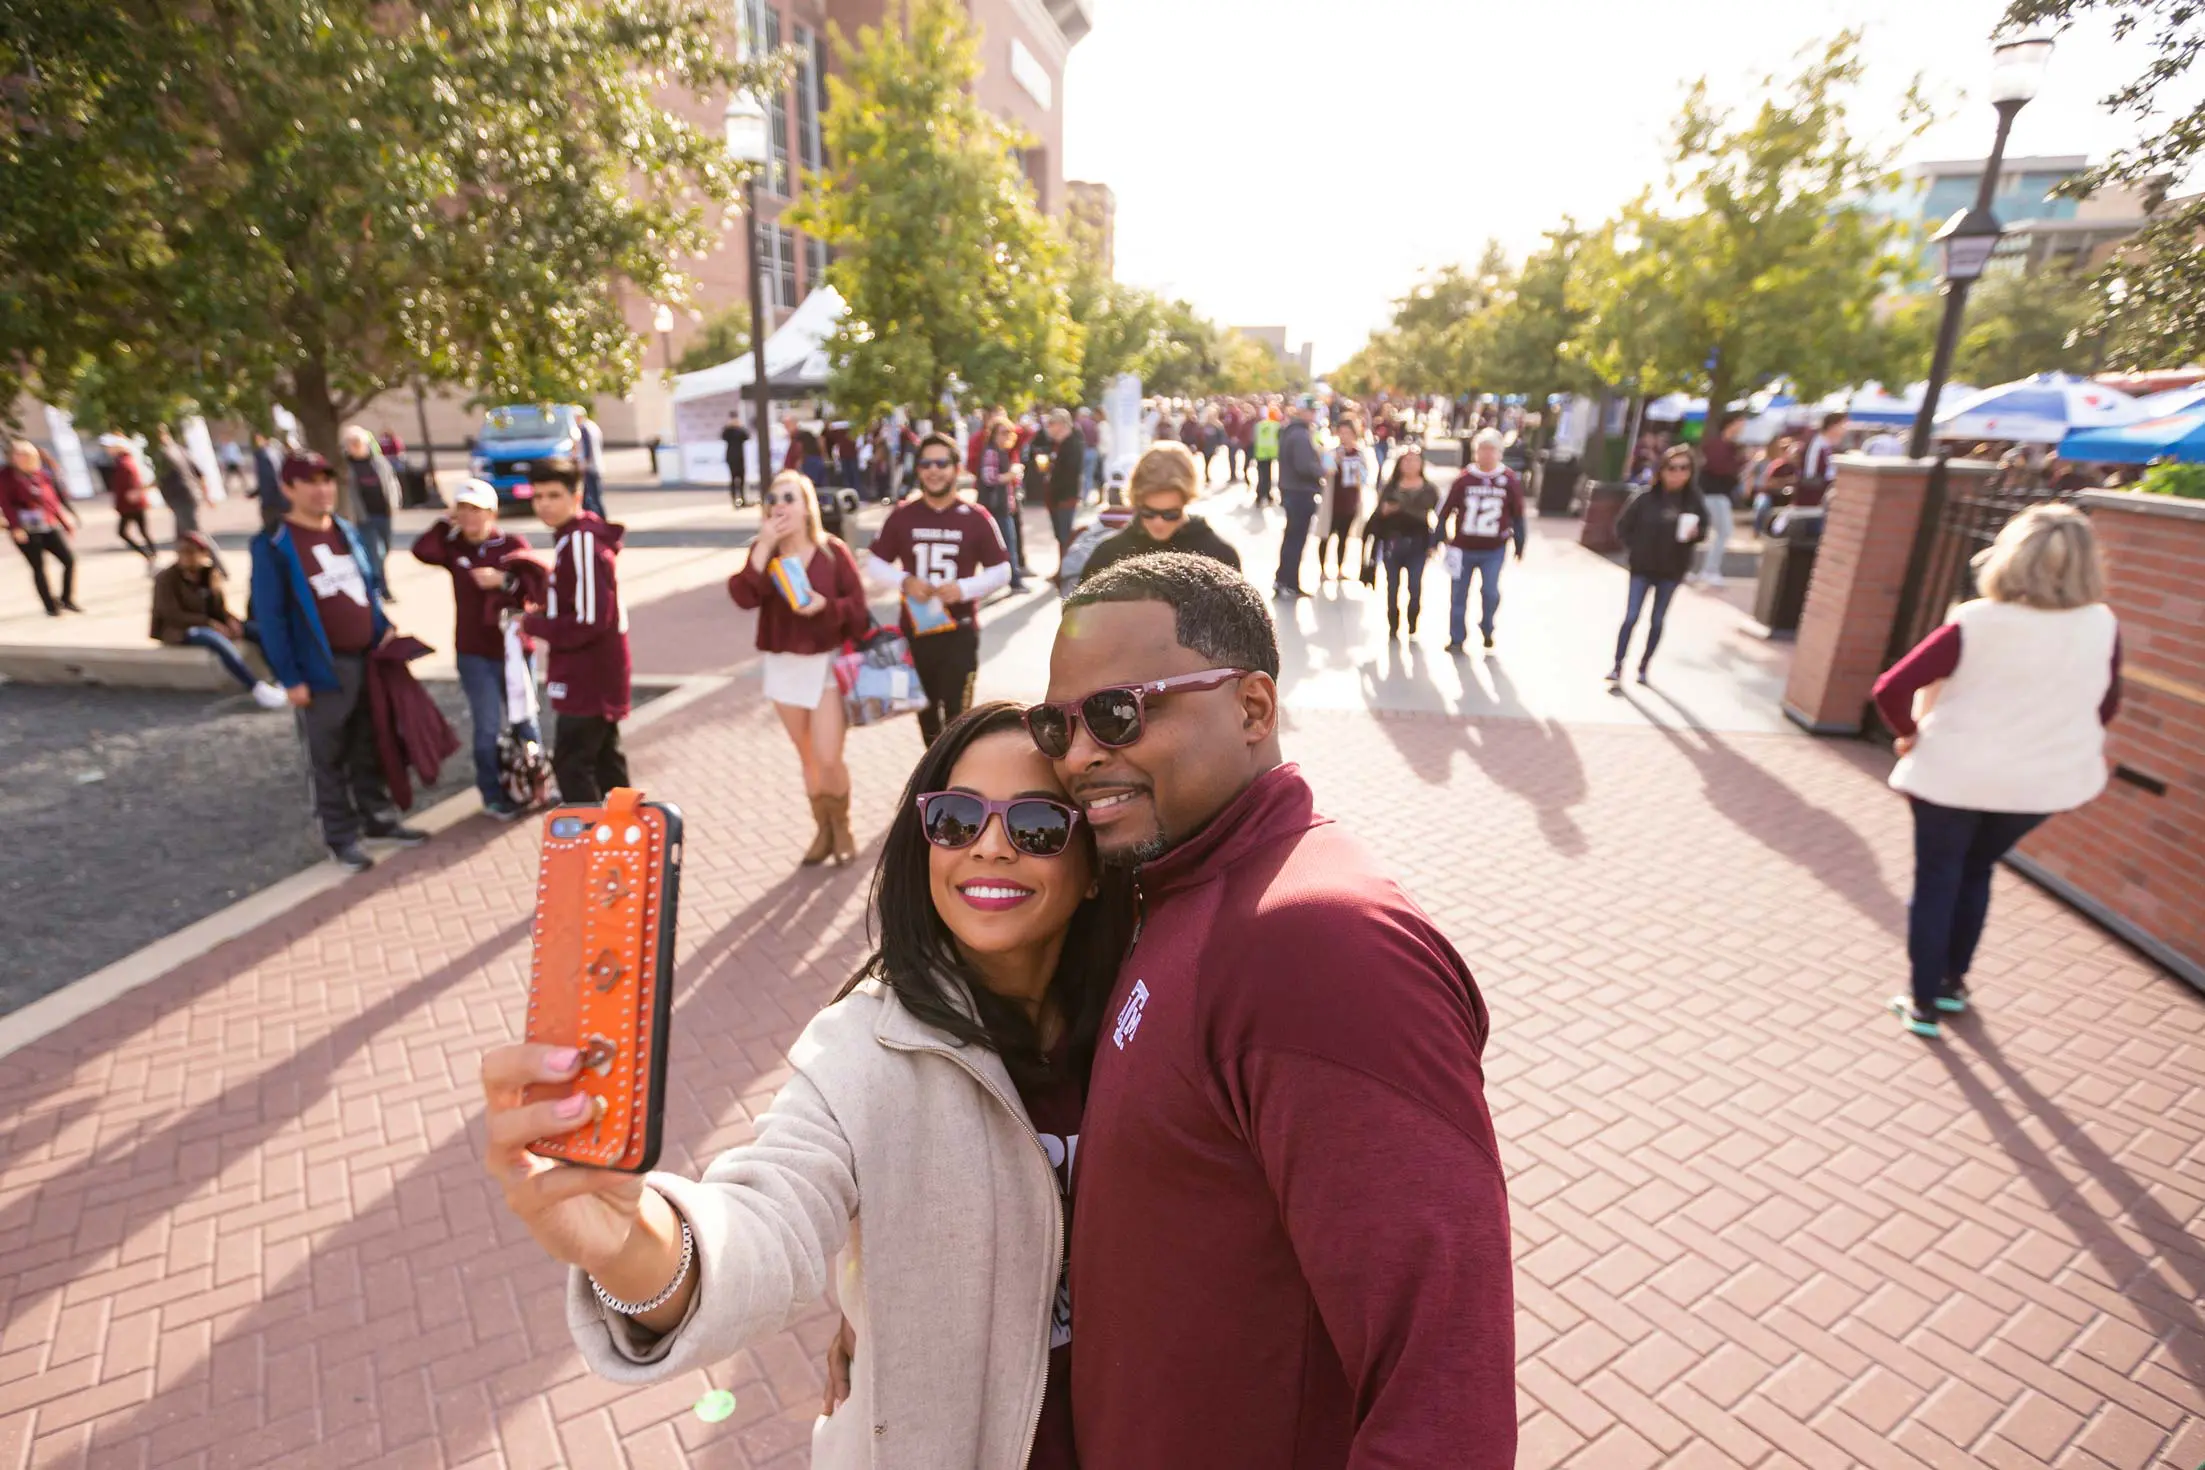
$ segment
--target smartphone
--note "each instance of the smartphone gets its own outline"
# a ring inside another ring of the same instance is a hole
[[[591,1097],[592,1116],[578,1130],[531,1145],[534,1153],[576,1164],[637,1173],[654,1167],[661,1147],[682,841],[682,812],[672,804],[646,801],[639,789],[619,788],[600,805],[561,805],[544,817],[525,1039],[580,1050],[584,1064],[573,1082],[531,1085],[528,1101],[559,1100],[579,1092]]]

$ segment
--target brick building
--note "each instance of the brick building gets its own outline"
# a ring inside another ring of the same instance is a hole
[[[772,157],[758,187],[769,328],[778,325],[823,277],[827,256],[822,243],[777,223],[807,173],[824,165],[821,117],[826,107],[825,78],[834,65],[828,38],[830,25],[854,41],[860,27],[880,24],[885,0],[736,0],[746,40],[766,49],[793,44],[807,58],[791,85],[767,104]],[[966,0],[980,38],[982,70],[976,90],[981,102],[1031,135],[1019,161],[1046,213],[1062,214],[1068,197],[1063,171],[1063,71],[1070,49],[1091,30],[1093,0]],[[628,398],[601,397],[591,408],[611,445],[635,444],[667,431],[666,363],[679,357],[702,320],[748,299],[750,262],[740,213],[728,219],[720,247],[688,268],[697,285],[688,310],[677,312],[672,332],[662,341],[651,332],[653,302],[628,302],[630,325],[649,341],[645,370]],[[465,407],[467,394],[455,394],[429,402],[430,430],[438,445],[457,444],[479,424],[479,414]],[[381,399],[357,417],[374,428],[389,427],[410,443],[420,436],[411,395]],[[672,108],[715,135],[720,130],[725,97],[675,98]]]

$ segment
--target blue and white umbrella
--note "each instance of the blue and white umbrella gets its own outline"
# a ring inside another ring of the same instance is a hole
[[[2144,396],[2136,400],[2147,418],[2158,418],[2187,412],[2197,408],[2205,408],[2205,382],[2188,387],[2169,390]]]
[[[2164,457],[2190,463],[2205,462],[2205,401],[2184,411],[2153,417],[2119,427],[2082,430],[2072,433],[2061,442],[2058,452],[2060,458],[2088,463],[2145,464]]]
[[[2075,430],[2120,427],[2147,416],[2135,398],[2087,379],[2065,373],[2046,373],[1979,391],[1942,408],[1935,420],[1935,432],[1940,438],[2055,444]]]

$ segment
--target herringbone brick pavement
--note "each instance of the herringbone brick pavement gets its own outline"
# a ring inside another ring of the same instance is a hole
[[[1330,810],[1384,851],[1472,963],[1495,1016],[1488,1070],[1517,1229],[1523,1465],[2195,1467],[2205,1456],[2205,1003],[2051,900],[2002,875],[1977,980],[1983,1010],[1935,1046],[1902,1035],[1877,1006],[1900,983],[1906,823],[1869,748],[1786,736],[1304,709],[1286,734]],[[557,1274],[504,1215],[479,1167],[476,1057],[518,1030],[533,834],[473,822],[6,1059],[0,1147],[0,1470],[26,1465],[800,1466],[817,1398],[824,1312],[712,1371],[630,1392],[586,1377],[565,1339]],[[793,768],[773,719],[746,683],[677,713],[633,741],[638,775],[689,813],[668,1165],[688,1169],[736,1139],[782,1077],[781,1051],[864,945],[864,872],[795,873]],[[876,836],[917,747],[908,726],[852,738],[865,837]],[[708,1384],[736,1391],[736,1416],[708,1426],[689,1411]]]

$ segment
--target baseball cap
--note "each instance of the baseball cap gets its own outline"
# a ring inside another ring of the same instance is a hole
[[[454,494],[453,500],[454,506],[468,506],[495,512],[498,508],[498,493],[490,483],[478,478],[470,478],[464,482]]]
[[[1297,400],[1297,408],[1312,410],[1318,406],[1318,401],[1315,395],[1306,393],[1299,396]]]
[[[289,484],[324,477],[335,478],[335,472],[327,459],[318,452],[309,450],[294,452],[286,457],[281,473],[282,483]]]

